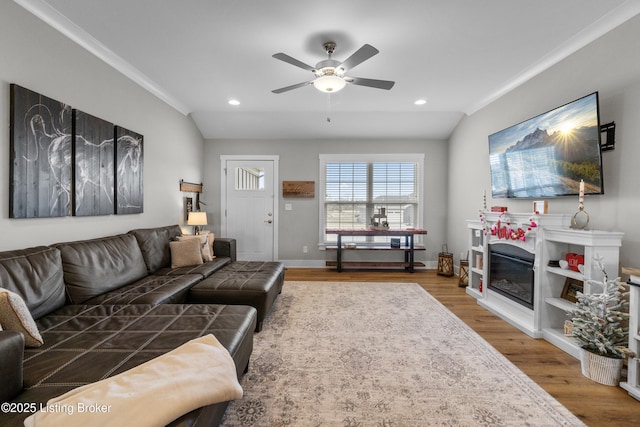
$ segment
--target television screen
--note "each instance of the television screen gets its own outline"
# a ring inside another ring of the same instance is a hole
[[[585,181],[585,194],[603,194],[603,188],[599,120],[598,93],[594,93],[496,133],[489,136],[489,148],[492,194],[494,198],[539,198],[578,195],[581,180]]]

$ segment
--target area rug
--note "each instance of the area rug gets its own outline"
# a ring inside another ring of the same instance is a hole
[[[223,426],[389,426],[580,426],[584,424],[446,308],[416,283],[286,282],[261,332],[254,335],[254,348],[248,372],[241,381],[245,397],[230,404],[223,420]]]

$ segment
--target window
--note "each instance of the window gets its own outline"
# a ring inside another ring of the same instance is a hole
[[[355,156],[335,155],[320,155],[321,191],[322,198],[320,209],[320,241],[329,244],[336,242],[336,235],[324,233],[327,228],[358,229],[370,227],[372,221],[386,222],[391,229],[402,229],[421,226],[422,199],[421,194],[422,171],[424,160],[424,154],[413,154],[391,155],[359,155]],[[342,239],[346,241],[367,242],[374,244],[387,242],[389,238],[382,236],[357,236]]]
[[[265,173],[264,168],[255,168],[237,167],[235,170],[235,190],[264,190],[264,175]]]

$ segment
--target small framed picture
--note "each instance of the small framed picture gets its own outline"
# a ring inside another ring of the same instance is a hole
[[[189,212],[193,212],[193,199],[190,197],[185,197],[184,200],[184,217],[185,223],[188,219],[188,214]]]
[[[561,298],[574,303],[577,302],[577,292],[583,292],[583,287],[584,285],[582,281],[576,279],[570,278],[566,278],[564,287],[561,294]]]
[[[571,320],[565,320],[564,325],[564,335],[566,336],[570,336],[572,335],[573,323]]]
[[[539,201],[534,201],[533,204],[533,212],[537,214],[546,214],[547,212],[548,207],[547,202],[546,200],[543,200]]]

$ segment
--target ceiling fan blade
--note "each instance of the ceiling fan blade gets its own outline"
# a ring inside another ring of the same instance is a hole
[[[315,71],[315,68],[300,61],[286,54],[282,53],[277,53],[273,55],[271,57],[281,60],[290,64],[301,68],[307,70],[311,71]]]
[[[285,87],[274,90],[272,90],[273,93],[278,94],[285,92],[308,85],[312,84],[314,82],[312,81],[306,81],[308,82],[304,82]]]
[[[379,51],[375,48],[368,44],[364,44],[360,49],[355,52],[341,64],[337,68],[341,68],[346,71],[353,68],[361,63],[377,54]]]
[[[357,85],[365,86],[382,89],[389,90],[393,87],[395,83],[394,81],[380,80],[363,78],[351,77],[344,77],[345,81]]]

